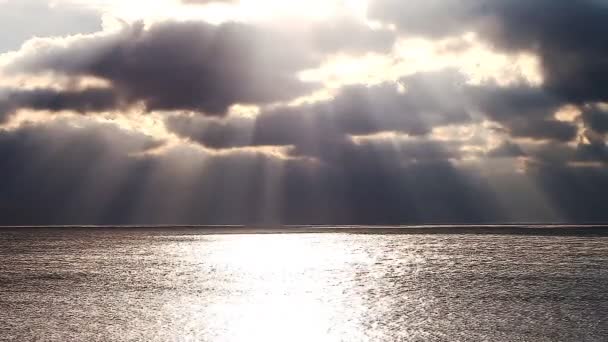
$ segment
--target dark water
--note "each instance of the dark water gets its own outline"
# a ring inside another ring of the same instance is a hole
[[[322,234],[210,235],[194,231],[150,230],[54,230],[0,230],[0,340],[15,341],[608,341],[608,234],[454,234],[357,234],[335,233]]]

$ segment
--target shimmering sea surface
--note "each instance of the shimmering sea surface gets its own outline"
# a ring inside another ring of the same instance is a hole
[[[602,341],[608,341],[608,234],[486,234],[403,233],[353,234],[349,232],[290,234],[243,234],[213,235],[207,231],[159,229],[55,229],[0,230],[0,340],[5,341]]]

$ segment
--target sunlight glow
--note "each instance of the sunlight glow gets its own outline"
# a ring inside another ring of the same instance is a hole
[[[352,84],[365,84],[370,85],[390,81],[396,81],[405,76],[423,72],[429,72],[453,68],[466,75],[470,84],[479,84],[491,82],[503,86],[524,82],[534,86],[540,86],[543,82],[539,61],[537,57],[528,53],[512,54],[506,54],[495,51],[481,42],[473,34],[467,34],[463,36],[436,41],[427,39],[417,38],[402,39],[397,42],[390,54],[382,55],[370,53],[364,56],[335,55],[330,57],[319,67],[303,71],[299,75],[300,79],[311,82],[321,82],[328,88],[333,89]]]
[[[346,15],[364,18],[367,10],[367,0],[311,0],[298,2],[279,0],[244,0],[210,2],[206,4],[183,3],[179,0],[147,0],[144,7],[140,1],[106,0],[58,0],[65,2],[69,2],[100,9],[105,13],[126,20],[151,20],[163,18],[182,20],[201,18],[211,22],[222,22],[231,20],[250,21],[289,19],[307,20],[321,19],[337,15]]]
[[[367,0],[314,0],[302,1],[266,0],[241,0],[240,6],[240,11],[246,16],[257,18],[265,18],[269,19],[273,18],[290,17],[317,19],[326,18],[336,14],[343,14],[348,13],[364,17],[367,7]]]

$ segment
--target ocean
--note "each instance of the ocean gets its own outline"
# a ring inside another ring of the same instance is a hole
[[[36,229],[20,228],[0,230],[0,341],[539,341],[608,341],[608,230],[601,228],[572,229],[564,228],[473,227],[453,228],[445,227],[394,229],[316,227],[271,229],[217,228],[58,228]],[[295,228],[298,234],[283,234]]]

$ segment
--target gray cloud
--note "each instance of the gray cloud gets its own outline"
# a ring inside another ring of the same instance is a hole
[[[12,103],[9,99],[8,94],[7,92],[0,89],[0,122],[4,122],[6,119],[15,109]]]
[[[0,89],[0,122],[6,121],[6,119],[20,109],[42,110],[54,112],[65,111],[72,111],[84,114],[121,109],[123,105],[122,101],[112,89],[102,88],[90,88],[82,90],[59,90],[41,88],[29,90],[7,89]]]
[[[451,72],[443,72],[417,75],[402,80],[409,90],[405,93],[400,93],[396,83],[388,83],[372,86],[345,86],[332,100],[298,106],[286,106],[264,110],[255,118],[228,118],[222,121],[186,116],[172,116],[167,119],[167,127],[179,135],[213,148],[227,148],[247,146],[274,145],[280,146],[291,145],[295,147],[293,153],[301,155],[318,156],[344,144],[349,135],[366,135],[383,132],[398,132],[416,136],[424,135],[430,132],[434,127],[446,125],[468,123],[471,119],[462,97],[460,82],[462,78]]]
[[[458,34],[470,30],[475,29],[478,24],[477,18],[482,17],[484,6],[489,1],[461,0],[440,0],[418,1],[382,0],[371,0],[368,11],[368,15],[372,18],[390,22],[395,24],[402,32],[413,35],[419,35],[431,37],[440,37],[448,35]]]
[[[327,53],[342,51],[359,52],[390,47],[394,36],[372,31],[367,35],[362,25],[345,19],[338,24],[314,27],[311,36],[293,37],[273,29],[235,23],[228,23],[217,26],[200,22],[167,22],[155,24],[147,30],[138,24],[124,29],[118,33],[85,37],[71,41],[67,46],[51,42],[46,46],[18,58],[6,68],[9,72],[24,73],[35,73],[49,71],[75,76],[92,76],[108,80],[122,97],[130,102],[143,101],[149,110],[192,110],[211,115],[223,115],[232,104],[263,104],[291,99],[309,92],[317,85],[300,81],[296,76],[297,71],[316,66]],[[350,30],[356,30],[363,38],[350,41],[335,38]]]
[[[602,204],[603,190],[608,184],[608,173],[606,168],[573,168],[561,167],[553,165],[544,165],[537,169],[532,171],[533,178],[537,185],[548,197],[552,199],[555,206],[560,212],[572,222],[605,222],[607,219],[605,213],[608,208],[605,202]]]
[[[604,110],[598,106],[592,105],[585,108],[582,115],[583,119],[587,126],[595,131],[603,134],[608,133],[608,111]]]
[[[199,116],[171,115],[166,118],[165,123],[168,129],[180,136],[199,143],[204,146],[217,149],[222,149],[238,147],[244,147],[252,145],[253,119],[249,118],[229,118],[225,120],[212,119]]]
[[[345,87],[332,101],[292,108],[281,108],[263,113],[256,119],[253,141],[258,144],[285,145],[295,145],[298,152],[306,154],[325,152],[335,143],[339,144],[346,135],[364,135],[391,131],[414,135],[425,135],[435,126],[470,122],[471,118],[456,96],[459,90],[450,83],[443,85],[444,92],[425,83],[437,82],[444,77],[451,81],[451,75],[431,73],[423,76],[417,75],[402,81],[408,86],[408,93],[400,93],[395,84],[387,83],[370,87],[357,86]],[[454,101],[441,101],[447,98]]]
[[[1,224],[223,224],[270,223],[379,224],[530,221],[542,221],[555,218],[544,203],[525,200],[523,206],[514,205],[505,210],[503,203],[517,203],[535,194],[529,187],[531,178],[546,196],[549,204],[558,207],[566,219],[589,220],[606,219],[606,201],[596,185],[608,184],[608,175],[605,170],[587,168],[571,169],[562,164],[541,165],[524,174],[488,169],[483,172],[475,167],[457,167],[445,160],[458,155],[458,146],[416,138],[398,142],[380,139],[355,144],[347,140],[329,147],[323,152],[325,162],[321,164],[295,160],[282,161],[260,154],[239,152],[223,155],[207,155],[202,152],[179,148],[160,154],[140,155],[160,143],[151,137],[121,129],[113,125],[96,123],[83,116],[76,126],[73,121],[55,120],[49,123],[27,125],[12,131],[0,131],[0,205],[3,209]]]
[[[578,103],[599,101],[608,99],[608,93],[603,85],[608,79],[608,46],[604,37],[608,36],[608,7],[603,1],[589,0],[559,1],[549,0],[530,1],[520,0],[485,0],[413,1],[383,0],[374,0],[370,8],[370,15],[374,18],[394,23],[406,34],[440,37],[451,35],[458,35],[468,31],[474,31],[494,47],[509,51],[528,51],[536,53],[541,59],[547,89],[569,101]]]
[[[257,104],[289,99],[305,93],[311,89],[311,85],[304,84],[295,78],[294,72],[311,64],[295,50],[286,51],[272,46],[281,45],[281,37],[269,35],[243,24],[227,24],[216,26],[199,22],[156,24],[147,30],[140,26],[128,27],[118,33],[102,37],[94,36],[84,38],[66,46],[52,44],[41,52],[26,56],[12,65],[13,70],[34,72],[51,71],[77,76],[94,76],[111,81],[114,88],[125,98],[131,101],[143,101],[150,110],[194,110],[213,115],[223,114],[230,105],[237,103],[253,103]]]
[[[526,121],[520,120],[520,121],[509,122],[509,132],[512,137],[519,137],[539,139],[549,139],[566,142],[572,141],[577,137],[578,129],[575,124],[556,120],[532,120]]]
[[[120,103],[116,95],[111,89],[103,88],[89,88],[82,90],[63,90],[41,89],[12,91],[8,90],[8,96],[14,107],[21,108],[26,108],[36,110],[41,110],[58,111],[67,110],[76,111],[81,113],[96,112],[120,108]]]
[[[439,72],[414,74],[399,81],[406,92],[400,92],[396,84],[388,83],[372,86],[348,86],[341,89],[333,99],[312,104],[280,107],[264,110],[255,118],[229,118],[223,121],[202,119],[189,116],[172,116],[167,121],[168,128],[179,135],[213,148],[226,148],[263,145],[294,146],[293,153],[317,157],[345,144],[345,139],[354,135],[367,135],[384,132],[396,132],[414,136],[425,136],[436,127],[472,123],[478,123],[485,118],[499,124],[503,133],[516,138],[529,138],[537,140],[572,141],[577,137],[578,129],[575,123],[559,121],[554,118],[554,114],[564,103],[544,90],[523,85],[516,85],[504,88],[493,85],[467,85],[461,75],[450,70]],[[479,112],[484,115],[480,118],[475,112]]]
[[[509,157],[527,157],[532,163],[537,164],[561,168],[568,168],[570,163],[593,163],[602,165],[608,165],[608,147],[603,140],[592,140],[584,143],[581,141],[575,144],[568,144],[557,141],[548,141],[541,143],[523,143],[517,144],[509,141],[490,152],[490,156]]]
[[[416,222],[432,218],[438,221],[463,220],[467,217],[481,219],[491,212],[473,203],[475,194],[482,195],[484,190],[476,188],[469,176],[444,163],[402,166],[394,156],[396,152],[380,145],[373,148],[356,149],[351,147],[341,150],[343,169],[336,164],[324,166],[297,161],[278,161],[259,154],[235,154],[220,156],[208,156],[177,150],[165,154],[134,157],[133,153],[145,151],[156,143],[148,137],[127,132],[112,126],[82,123],[80,128],[60,120],[44,125],[32,125],[8,132],[0,132],[0,175],[4,181],[0,186],[0,201],[4,214],[0,219],[3,224],[160,223],[248,223],[271,222],[294,223],[381,223]],[[416,147],[412,153],[422,156],[428,148]],[[442,187],[433,186],[437,179],[444,179]]]
[[[485,86],[467,87],[467,92],[473,105],[486,115],[490,119],[499,123],[512,137],[522,137],[536,139],[551,139],[561,141],[570,141],[576,138],[578,130],[576,124],[556,120],[554,116],[558,109],[566,104],[563,100],[541,88],[532,87],[527,85],[518,85],[507,87],[499,87],[491,85]]]
[[[516,144],[511,141],[506,141],[501,144],[487,153],[487,157],[498,158],[508,158],[521,157],[525,156],[525,152],[521,148],[520,146]]]
[[[497,121],[502,122],[512,119],[528,119],[532,120],[550,118],[564,103],[560,99],[548,93],[542,89],[525,85],[517,85],[506,87],[500,87],[492,85],[467,87],[468,95],[477,106],[482,111],[489,117]]]
[[[502,87],[492,84],[470,85],[454,70],[411,75],[399,81],[370,86],[357,85],[344,87],[330,100],[296,106],[265,105],[309,93],[319,85],[299,81],[297,71],[317,66],[330,54],[340,52],[357,55],[368,51],[387,52],[395,41],[392,32],[372,30],[347,18],[316,24],[304,33],[281,28],[229,23],[217,26],[200,22],[164,22],[145,28],[137,23],[118,32],[77,37],[60,43],[48,41],[17,56],[7,70],[16,73],[58,73],[73,77],[92,76],[109,81],[110,87],[80,90],[0,89],[0,115],[4,118],[19,109],[90,112],[121,109],[140,101],[150,110],[176,111],[166,115],[165,126],[177,135],[215,150],[289,144],[291,156],[311,157],[283,160],[248,148],[217,154],[183,146],[149,152],[163,142],[148,136],[98,122],[86,115],[66,121],[57,119],[0,131],[0,203],[2,224],[63,224],[194,223],[227,224],[255,223],[396,224],[430,222],[489,222],[551,220],[560,212],[568,220],[607,220],[608,207],[600,190],[608,183],[605,110],[593,103],[605,98],[605,42],[600,38],[590,41],[591,34],[602,33],[606,24],[598,19],[606,13],[600,2],[582,1],[438,1],[416,2],[375,0],[369,12],[376,18],[395,23],[403,33],[438,38],[476,29],[484,40],[505,51],[532,51],[541,57],[546,84],[540,88],[519,84]],[[434,128],[449,126],[457,131],[463,124],[479,126],[490,120],[496,138],[504,141],[488,153],[487,141],[457,136],[438,138],[432,134]],[[261,105],[261,113],[253,118],[223,115],[235,103]],[[565,104],[577,104],[584,112],[577,122],[561,122],[553,114]],[[529,162],[526,172],[516,172],[515,158]],[[396,132],[402,134],[367,136],[383,132]],[[474,154],[478,161],[466,159]]]

